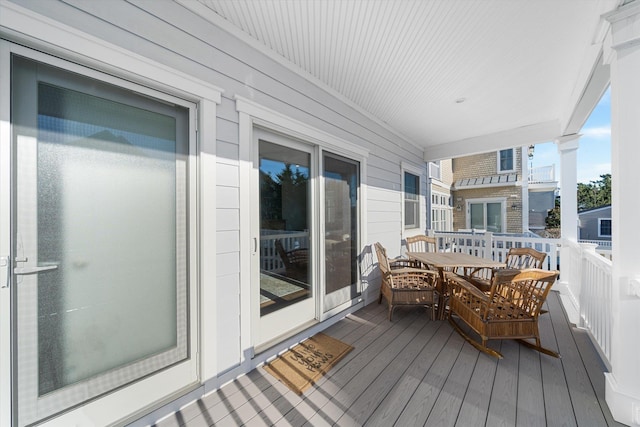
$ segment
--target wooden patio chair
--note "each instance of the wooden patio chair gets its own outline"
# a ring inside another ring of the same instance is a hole
[[[388,303],[388,317],[391,322],[394,308],[399,305],[406,306],[431,306],[431,319],[435,319],[436,288],[439,276],[437,272],[423,268],[421,264],[407,259],[397,259],[391,260],[387,257],[386,250],[379,242],[374,244],[382,278],[380,290],[379,305],[384,297]]]
[[[547,254],[531,248],[510,248],[507,254],[505,262],[507,269],[514,269],[521,270],[535,268],[542,268]],[[484,292],[488,292],[491,288],[491,283],[494,275],[495,269],[479,268],[466,273],[465,275],[468,281],[475,285],[479,289]]]
[[[407,251],[412,252],[437,252],[437,238],[435,237],[423,235],[418,235],[405,238]]]
[[[547,296],[558,275],[558,271],[548,271],[539,269],[513,270],[503,269],[495,272],[489,292],[482,292],[462,277],[450,277],[448,283],[450,296],[449,301],[450,312],[449,320],[458,333],[479,350],[495,357],[502,358],[500,353],[486,346],[487,341],[493,339],[518,339],[522,344],[541,352],[556,357],[560,357],[559,353],[542,347],[538,327],[538,318]],[[481,344],[474,340],[457,324],[455,317],[466,324],[480,336]],[[525,340],[534,338],[534,343]]]
[[[284,248],[281,240],[277,239],[275,242],[275,247],[285,267],[285,276],[307,283],[308,281],[308,249],[304,248],[294,249],[287,252]]]

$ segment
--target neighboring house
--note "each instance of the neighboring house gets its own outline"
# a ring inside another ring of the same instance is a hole
[[[544,228],[548,211],[553,208],[557,183],[554,178],[554,167],[550,166],[529,171],[527,157],[530,153],[525,146],[457,158],[439,163],[430,163],[430,219],[431,229],[435,231],[465,230],[470,229],[485,230],[497,233],[522,233],[531,229]],[[453,219],[446,227],[439,220],[442,210]],[[443,165],[451,165],[447,176]],[[450,206],[444,210],[439,208],[445,203]],[[437,180],[433,175],[445,177]]]
[[[523,183],[523,164],[526,168],[526,162],[521,148],[509,148],[498,151],[454,158],[452,163],[453,169],[454,225],[454,229],[479,229],[497,233],[521,233],[527,229],[526,215],[523,215],[523,203],[526,203],[526,187]]]
[[[611,205],[600,207],[578,212],[579,224],[579,240],[600,241],[611,241],[612,234]]]

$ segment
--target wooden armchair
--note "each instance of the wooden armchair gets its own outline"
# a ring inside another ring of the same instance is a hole
[[[533,268],[542,268],[547,254],[531,248],[510,248],[506,257],[506,268],[521,270]],[[488,292],[491,287],[491,283],[495,270],[486,268],[479,268],[465,274],[467,280],[473,284],[479,289],[484,292]]]
[[[435,292],[439,276],[437,272],[421,268],[420,264],[407,259],[388,260],[386,249],[379,243],[375,243],[375,248],[382,277],[379,300],[379,305],[384,297],[388,301],[388,317],[391,321],[394,308],[399,305],[410,306],[431,306],[431,319],[435,318],[434,304],[437,300]]]
[[[434,237],[423,235],[418,235],[405,238],[406,243],[407,251],[412,252],[437,252],[437,241],[436,237]]]
[[[296,249],[288,251],[285,250],[280,239],[276,239],[275,244],[276,250],[282,260],[285,267],[285,275],[292,278],[303,282],[308,283],[308,249],[304,248]]]
[[[462,277],[450,277],[448,283],[450,296],[449,303],[450,311],[449,320],[459,334],[479,350],[496,357],[503,358],[500,353],[486,346],[487,341],[493,339],[518,339],[522,344],[541,352],[556,357],[560,357],[558,353],[542,347],[538,327],[538,317],[548,294],[558,275],[558,271],[548,271],[539,269],[513,270],[503,269],[495,272],[489,292],[482,292]],[[454,318],[458,319],[466,324],[481,337],[481,344],[474,340],[462,330]],[[535,343],[524,340],[533,338]]]

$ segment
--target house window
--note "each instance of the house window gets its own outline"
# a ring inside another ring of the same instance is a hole
[[[435,231],[453,231],[453,216],[452,207],[449,206],[450,200],[450,196],[438,193],[432,194],[431,217],[431,229]]]
[[[515,171],[515,149],[506,149],[498,151],[498,163],[497,168],[498,172],[511,172]]]
[[[505,201],[500,199],[489,199],[485,200],[468,200],[467,211],[467,228],[477,229],[500,233],[505,231],[506,228]]]
[[[599,237],[611,237],[612,233],[612,228],[611,219],[606,219],[600,218],[598,219],[599,225]]]
[[[429,177],[432,178],[439,180],[441,179],[441,162],[439,161],[429,162]]]
[[[404,229],[418,228],[420,224],[419,213],[419,176],[409,172],[404,172]]]

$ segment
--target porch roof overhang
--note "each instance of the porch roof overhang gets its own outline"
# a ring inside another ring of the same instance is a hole
[[[609,33],[609,24],[602,15],[615,9],[626,0],[505,1],[501,0],[465,1],[419,1],[407,0],[370,2],[361,0],[284,2],[273,0],[251,1],[202,0],[195,2],[178,0],[204,18],[225,29],[382,124],[401,138],[423,150],[425,160],[436,160],[549,141],[578,132],[609,84],[609,68],[603,61],[603,43]]]

